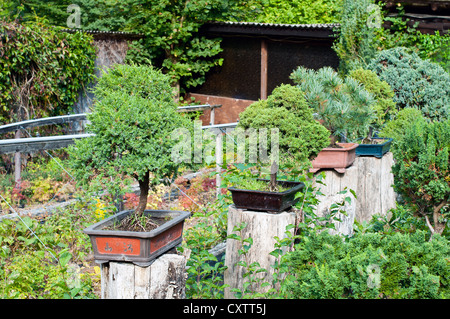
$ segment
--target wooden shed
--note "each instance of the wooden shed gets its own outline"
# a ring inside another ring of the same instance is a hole
[[[222,45],[223,51],[220,55],[223,59],[223,65],[212,70],[207,74],[206,81],[202,86],[192,89],[189,94],[201,103],[222,104],[222,108],[216,110],[216,124],[236,122],[238,116],[248,105],[257,100],[267,98],[274,88],[284,83],[292,83],[289,77],[293,70],[301,65],[309,68],[316,69],[326,66],[337,68],[339,61],[337,56],[332,47],[335,31],[339,24],[275,24],[244,22],[212,22],[204,25],[200,30],[201,35],[212,38],[222,38]],[[205,112],[204,119],[208,119],[210,115]]]

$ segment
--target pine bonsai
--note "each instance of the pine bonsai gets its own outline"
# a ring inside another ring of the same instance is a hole
[[[304,67],[300,67],[293,71],[290,77],[305,94],[306,101],[311,108],[316,112],[317,118],[329,131],[330,135],[330,147],[336,147],[336,142],[343,138],[351,141],[367,135],[369,131],[369,127],[375,116],[373,106],[376,101],[371,93],[370,93],[357,81],[351,77],[341,78],[336,71],[329,67],[325,67],[318,70],[307,69]]]
[[[171,151],[176,142],[171,137],[171,133],[177,128],[188,127],[190,121],[177,112],[177,106],[172,95],[172,91],[169,78],[158,70],[147,66],[116,65],[101,77],[95,90],[96,99],[92,113],[88,115],[89,123],[86,128],[88,132],[96,135],[85,139],[77,141],[69,150],[71,165],[75,172],[77,180],[81,181],[86,185],[94,181],[102,183],[112,194],[120,192],[119,185],[121,180],[126,176],[134,177],[139,184],[140,192],[139,203],[135,213],[141,216],[146,207],[149,189],[154,185],[159,184],[167,178],[172,178],[176,175],[179,165],[171,160]],[[112,184],[111,180],[118,182]]]

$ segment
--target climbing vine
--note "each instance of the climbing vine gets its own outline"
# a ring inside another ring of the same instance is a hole
[[[93,77],[95,54],[92,37],[82,33],[69,34],[61,31],[57,28],[46,27],[39,23],[31,23],[21,24],[17,22],[9,22],[5,20],[0,20],[0,124],[32,118],[36,118],[67,113],[76,101],[79,93]]]

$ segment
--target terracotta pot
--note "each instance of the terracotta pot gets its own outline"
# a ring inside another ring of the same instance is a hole
[[[89,235],[93,248],[94,254],[94,258],[97,263],[102,263],[110,261],[120,261],[131,262],[139,266],[145,267],[150,265],[155,259],[164,253],[180,244],[182,240],[182,235],[184,220],[190,216],[190,212],[178,211],[146,210],[144,213],[153,217],[165,218],[170,217],[171,219],[154,229],[148,232],[108,230],[104,229],[134,212],[133,210],[127,210],[114,215],[91,226],[85,229],[84,232]]]
[[[355,143],[336,143],[343,148],[324,148],[312,162],[313,168],[309,171],[314,173],[322,169],[333,169],[339,173],[345,173],[346,168],[350,166],[354,162],[355,158],[356,149],[359,144]]]
[[[277,213],[284,211],[292,207],[299,199],[295,197],[296,193],[300,191],[304,188],[304,183],[292,181],[277,181],[277,183],[285,187],[290,187],[289,189],[283,192],[273,192],[256,190],[240,189],[233,187],[229,187],[228,189],[232,194],[232,199],[236,208],[245,209],[255,211],[269,211]],[[263,180],[268,182],[270,180]]]

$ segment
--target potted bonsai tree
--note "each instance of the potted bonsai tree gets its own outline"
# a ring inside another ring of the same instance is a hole
[[[116,196],[125,192],[120,187],[123,179],[128,176],[133,178],[138,182],[140,191],[139,203],[136,209],[121,212],[85,229],[91,240],[94,250],[94,257],[99,262],[111,260],[131,261],[140,265],[147,265],[158,256],[181,242],[183,222],[191,213],[178,211],[164,211],[146,210],[149,189],[154,185],[159,184],[166,179],[175,177],[179,164],[173,162],[170,157],[171,151],[176,141],[171,138],[171,132],[180,127],[190,128],[190,121],[177,112],[177,106],[172,96],[172,90],[168,77],[152,67],[144,66],[116,65],[101,77],[94,92],[96,97],[92,113],[88,115],[89,123],[85,129],[94,136],[76,142],[69,149],[70,162],[77,180],[85,187],[100,185],[110,193]]]
[[[280,165],[289,165],[297,168],[310,164],[310,159],[316,156],[322,148],[328,145],[328,131],[314,119],[312,109],[308,107],[302,91],[295,86],[283,84],[273,90],[272,94],[265,100],[261,100],[254,103],[241,113],[238,127],[245,130],[252,129],[257,130],[262,128],[271,129],[276,127],[279,131],[278,149],[279,159],[273,158],[263,164],[270,168],[269,178],[257,180],[257,176],[247,176],[229,189],[232,194],[233,200],[236,207],[254,210],[279,212],[288,209],[296,203],[295,194],[303,188],[305,184],[298,182],[277,180],[277,174]]]
[[[366,91],[362,85],[354,79],[350,77],[343,79],[331,67],[326,67],[316,70],[307,69],[303,67],[299,67],[292,73],[290,77],[305,93],[305,97],[308,104],[315,112],[316,117],[319,121],[329,132],[330,139],[328,147],[324,148],[312,162],[313,167],[310,171],[315,172],[323,168],[331,168],[340,173],[344,173],[346,168],[352,164],[355,158],[355,151],[358,145],[357,143],[349,142],[367,134],[370,124],[375,116],[372,106],[375,102],[373,95]]]
[[[374,71],[358,68],[350,72],[349,76],[361,83],[368,92],[374,95],[376,101],[373,105],[375,116],[373,120],[370,124],[369,130],[367,135],[354,141],[359,144],[356,150],[356,156],[373,156],[380,158],[390,150],[390,147],[393,140],[392,137],[379,137],[372,133],[374,132],[378,132],[384,127],[386,123],[394,119],[398,113],[394,99],[394,92],[387,82],[380,79]]]

